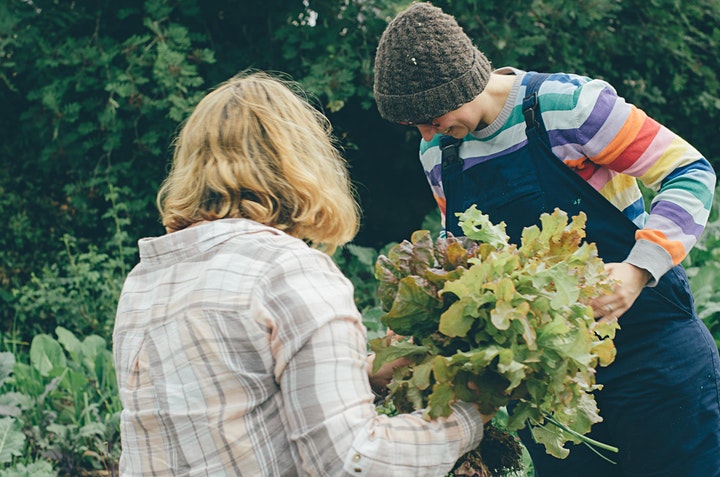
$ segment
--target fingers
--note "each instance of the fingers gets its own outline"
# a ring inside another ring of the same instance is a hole
[[[387,387],[392,380],[394,369],[399,367],[406,366],[412,363],[410,359],[403,357],[395,360],[391,362],[385,363],[378,369],[376,373],[372,373],[373,363],[376,355],[370,354],[367,359],[369,366],[368,372],[369,374],[369,381],[374,392],[381,395],[387,393]]]
[[[602,322],[614,321],[618,319],[618,315],[614,315],[615,308],[612,303],[606,303],[602,308],[604,313],[599,317]]]
[[[599,320],[612,320],[616,319],[625,311],[622,306],[618,305],[613,302],[607,301],[614,299],[614,295],[610,296],[606,296],[590,304],[593,309],[593,317]]]
[[[628,301],[626,289],[623,285],[623,282],[618,280],[611,294],[601,296],[590,302],[590,305],[593,309],[593,315],[596,319],[605,321],[618,319],[628,309],[635,297]]]
[[[610,279],[615,283],[614,288],[611,294],[600,297],[590,303],[590,305],[593,309],[595,318],[607,321],[620,318],[633,304],[649,280],[650,274],[646,271],[628,263],[608,263],[605,268],[609,273]]]

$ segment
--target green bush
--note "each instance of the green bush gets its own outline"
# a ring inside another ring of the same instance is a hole
[[[57,253],[56,261],[44,265],[38,274],[32,273],[30,279],[12,292],[12,297],[7,301],[13,305],[15,325],[13,331],[20,339],[29,340],[36,334],[62,326],[81,336],[95,333],[107,337],[111,336],[117,303],[125,276],[137,260],[137,246],[131,243],[127,230],[131,222],[125,197],[130,194],[127,189],[121,190],[109,185],[105,197],[111,205],[101,219],[113,233],[101,248],[89,243],[83,251],[76,238],[67,234],[61,238],[65,249]]]

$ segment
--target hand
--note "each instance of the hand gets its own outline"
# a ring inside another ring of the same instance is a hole
[[[594,317],[603,321],[611,321],[616,319],[623,315],[633,304],[651,277],[650,273],[646,270],[637,267],[628,263],[609,263],[605,265],[605,269],[609,274],[610,279],[616,281],[614,289],[611,294],[601,296],[592,301],[590,304],[594,311]]]
[[[387,393],[387,385],[391,382],[394,369],[398,367],[405,366],[412,362],[406,358],[400,358],[394,361],[383,364],[376,373],[372,373],[374,359],[376,355],[372,354],[367,356],[367,359],[369,366],[368,374],[371,387],[374,393],[381,396]]]

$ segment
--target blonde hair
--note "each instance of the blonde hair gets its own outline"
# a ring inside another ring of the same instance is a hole
[[[201,221],[225,218],[247,218],[278,229],[331,253],[339,246],[353,239],[359,228],[359,210],[345,162],[334,143],[329,120],[300,95],[300,88],[295,84],[262,72],[245,72],[226,81],[202,99],[185,123],[176,139],[172,167],[158,192],[157,201],[163,224],[169,232],[179,230]]]

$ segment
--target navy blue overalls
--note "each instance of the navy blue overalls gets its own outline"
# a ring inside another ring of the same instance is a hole
[[[590,437],[621,449],[619,454],[608,454],[617,464],[607,463],[585,446],[570,444],[570,455],[565,459],[556,459],[535,443],[527,429],[520,431],[521,439],[532,455],[536,477],[720,477],[720,362],[717,348],[707,328],[697,317],[684,268],[676,266],[665,274],[655,287],[646,287],[633,305],[620,319],[621,329],[616,336],[617,358],[610,366],[598,369],[597,382],[605,386],[594,394],[604,421],[593,426]],[[475,165],[465,170],[454,149],[444,137],[443,185],[447,201],[446,231],[462,236],[454,212],[464,211],[473,203],[495,223],[505,221],[512,242],[518,244],[523,227],[539,223],[540,214],[559,208],[571,217],[582,211],[587,215],[586,240],[597,245],[599,255],[607,263],[624,261],[635,242],[636,227],[628,218],[553,154],[540,116],[536,90],[547,75],[529,72],[522,81],[527,84],[523,110],[526,117],[528,144],[519,150]]]

